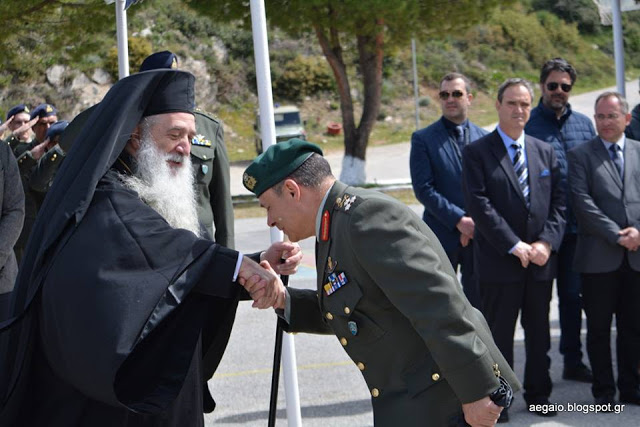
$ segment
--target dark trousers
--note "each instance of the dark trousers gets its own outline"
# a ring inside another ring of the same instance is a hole
[[[474,307],[482,311],[482,302],[477,277],[474,271],[473,248],[473,242],[471,242],[465,247],[458,245],[454,251],[446,252],[455,271],[457,271],[460,265],[461,278],[461,282],[465,295],[473,307]]]
[[[587,321],[587,350],[593,373],[594,379],[592,390],[594,397],[601,397],[607,395],[615,395],[615,386],[613,374],[610,339],[610,332],[613,314],[616,314],[617,339],[616,343],[618,374],[618,388],[622,394],[636,393],[639,388],[638,363],[640,354],[640,273],[631,269],[625,255],[624,263],[615,271],[606,273],[582,274],[583,298]]]
[[[565,235],[558,253],[557,290],[559,305],[559,317],[561,333],[559,349],[564,358],[564,365],[568,367],[575,366],[582,362],[581,337],[582,313],[582,303],[580,274],[574,271],[572,267],[576,246],[577,235],[573,233]]]
[[[524,398],[528,404],[534,404],[546,401],[551,393],[552,385],[549,373],[550,359],[547,354],[550,348],[549,308],[551,299],[552,281],[534,281],[529,279],[524,282],[508,283],[496,283],[480,282],[480,286],[484,309],[484,313],[496,344],[512,368],[514,364],[513,348],[515,328],[518,314],[521,310],[521,324],[525,333],[525,348],[526,358],[524,378]]]

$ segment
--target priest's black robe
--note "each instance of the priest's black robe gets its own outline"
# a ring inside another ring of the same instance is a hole
[[[232,281],[238,253],[197,237],[189,231],[171,228],[159,214],[140,200],[136,194],[124,187],[112,168],[100,181],[82,221],[64,231],[50,267],[44,276],[41,293],[31,307],[34,345],[25,361],[25,371],[18,384],[13,403],[18,412],[17,426],[203,426],[202,391],[205,384],[201,335],[217,325],[204,324],[206,312],[233,303],[241,287]]]

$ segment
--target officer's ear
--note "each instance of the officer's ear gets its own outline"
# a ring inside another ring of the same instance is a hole
[[[134,129],[125,147],[125,151],[133,157],[137,157],[137,153],[139,150],[141,145],[140,138],[140,125],[137,125]]]
[[[284,181],[283,192],[285,196],[293,198],[295,200],[299,200],[300,198],[300,192],[301,190],[299,184],[292,179],[289,178]]]

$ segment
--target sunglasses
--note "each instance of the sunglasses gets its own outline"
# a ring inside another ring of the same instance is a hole
[[[454,99],[458,99],[464,96],[463,92],[459,90],[454,90],[454,91],[450,93],[446,91],[440,91],[438,95],[441,100],[448,100],[451,95]]]
[[[550,91],[554,91],[560,86],[563,92],[568,93],[572,90],[572,85],[564,83],[558,84],[560,83],[554,82],[550,82],[546,84],[546,88]]]

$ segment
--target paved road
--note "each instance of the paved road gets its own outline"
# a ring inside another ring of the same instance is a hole
[[[398,144],[368,148],[367,153],[366,172],[367,182],[383,184],[410,183],[409,164],[410,143],[408,142]],[[595,100],[599,94],[607,90],[615,91],[614,87],[570,97],[570,101],[573,109],[593,118]],[[244,194],[251,194],[242,186],[242,174],[248,163],[244,163],[231,166],[231,190],[233,195]],[[631,109],[640,102],[640,97],[638,83],[638,79],[634,79],[626,84],[627,97]],[[336,177],[340,175],[343,153],[336,153],[326,156]],[[495,124],[485,127],[489,130],[494,130]],[[423,123],[424,127],[429,123]]]

